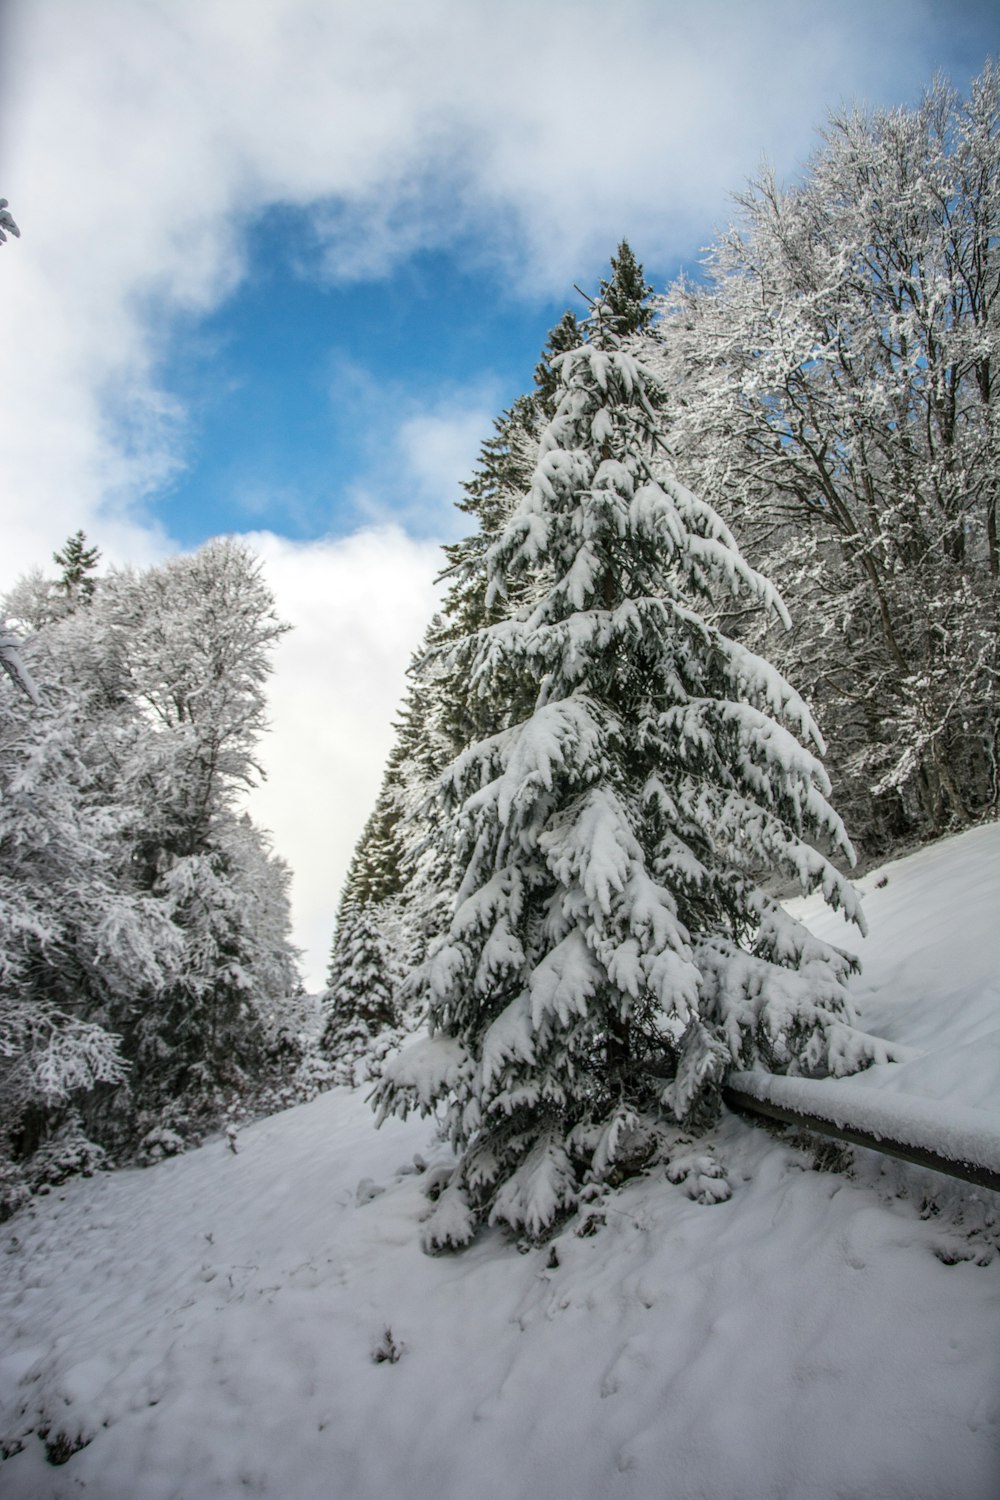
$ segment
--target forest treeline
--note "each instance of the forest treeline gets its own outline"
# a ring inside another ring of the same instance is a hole
[[[657,296],[627,242],[591,299],[550,331],[530,389],[498,417],[460,502],[468,534],[445,549],[446,602],[417,650],[378,800],[354,854],[337,915],[320,1040],[310,1048],[288,929],[287,872],[240,806],[263,721],[270,649],[283,631],[252,556],[231,539],[150,570],[98,570],[82,533],[57,554],[58,578],[25,578],[4,603],[14,633],[0,643],[0,966],[0,1154],[7,1203],[64,1170],[172,1150],[255,1099],[262,1108],[330,1080],[375,1083],[379,1112],[439,1111],[457,1153],[455,1171],[434,1183],[428,1246],[463,1245],[486,1219],[538,1236],[598,1184],[619,1180],[713,1121],[730,1067],[840,1074],[887,1052],[854,1026],[847,989],[852,957],[814,939],[780,907],[783,891],[818,889],[851,920],[863,921],[847,876],[856,852],[871,860],[997,814],[998,460],[996,365],[1000,300],[1000,89],[991,64],[963,98],[937,82],[916,109],[832,116],[799,182],[786,188],[765,172],[740,195],[735,225],[711,248],[701,275]],[[698,1158],[698,1191],[723,1195],[708,1158]]]
[[[997,70],[989,65],[964,99],[939,81],[916,109],[833,115],[798,183],[785,187],[765,172],[738,197],[738,219],[710,250],[701,275],[656,296],[624,242],[591,304],[552,329],[531,389],[499,417],[461,500],[469,535],[446,549],[449,595],[416,655],[380,795],[352,860],[333,938],[324,1049],[342,1077],[378,1079],[379,1111],[441,1110],[460,1158],[425,1232],[429,1245],[463,1244],[485,1218],[539,1234],[591,1184],[649,1160],[663,1116],[689,1128],[714,1117],[727,1068],[752,1063],[787,1072],[849,1071],[872,1056],[851,1031],[844,956],[816,944],[778,913],[776,891],[817,888],[850,913],[850,843],[871,860],[997,814],[998,473],[997,378],[1000,242]],[[427,1022],[430,1034],[395,1057],[401,1039]]]

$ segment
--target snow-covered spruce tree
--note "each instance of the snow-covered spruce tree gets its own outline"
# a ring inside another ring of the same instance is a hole
[[[501,721],[495,732],[458,756],[440,781],[436,799],[440,847],[455,893],[451,923],[411,983],[427,1004],[430,1034],[390,1063],[376,1094],[379,1117],[441,1107],[460,1159],[426,1227],[428,1247],[463,1244],[487,1218],[536,1236],[577,1203],[581,1185],[628,1171],[650,1154],[666,1121],[696,1124],[713,1119],[728,1067],[753,1064],[780,1071],[840,1074],[864,1065],[878,1045],[852,1029],[846,983],[853,959],[815,939],[761,887],[761,870],[793,875],[861,924],[855,892],[811,840],[851,853],[842,823],[826,801],[827,777],[802,739],[822,747],[805,703],[770,666],[726,637],[699,612],[715,595],[743,594],[781,615],[784,609],[767,582],[744,562],[719,516],[678,482],[660,437],[648,374],[608,330],[599,307],[584,345],[557,361],[563,390],[527,495],[487,557],[493,597],[531,577],[535,600],[455,646],[470,694],[487,696]]]
[[[441,771],[457,751],[489,729],[486,704],[468,698],[464,683],[444,665],[446,644],[505,612],[500,608],[487,612],[485,556],[491,542],[501,533],[530,475],[537,455],[538,411],[533,398],[521,397],[497,419],[458,507],[476,521],[476,529],[466,538],[445,548],[450,588],[443,617],[434,617],[410,666],[410,679],[376,805],[356,846],[342,894],[332,948],[321,1051],[340,1071],[365,1077],[415,1024],[420,1013],[399,990],[400,976],[423,956],[429,934],[440,922],[442,872],[432,870],[435,852],[420,814]],[[379,998],[373,1007],[366,998],[369,987]]]
[[[653,287],[645,281],[643,266],[636,259],[627,241],[621,241],[617,256],[611,256],[612,277],[600,282],[600,299],[602,306],[602,317],[610,330],[620,338],[647,331],[653,321],[655,310],[651,302]]]
[[[398,898],[366,902],[353,897],[349,884],[340,912],[328,976],[328,986],[324,1003],[325,1019],[319,1043],[320,1054],[332,1064],[334,1081],[358,1085],[379,1076],[381,1060],[401,1041],[400,1014],[397,998],[398,972],[397,951],[400,923]]]
[[[359,1060],[363,1051],[376,1064],[387,1052],[385,1032],[395,1044],[416,1022],[399,991],[400,977],[416,963],[425,946],[422,882],[414,877],[414,831],[407,823],[407,815],[425,798],[427,785],[449,760],[438,744],[437,718],[426,683],[414,679],[408,688],[376,804],[355,849],[342,892],[332,944],[327,988],[322,1002],[325,1021],[319,1044],[321,1055],[333,1065],[341,1082],[358,1075],[368,1077],[369,1068]],[[441,625],[435,618],[426,637],[432,640]]]

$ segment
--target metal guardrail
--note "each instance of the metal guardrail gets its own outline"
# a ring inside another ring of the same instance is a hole
[[[728,1086],[723,1091],[723,1101],[738,1111],[756,1114],[863,1147],[1000,1192],[1000,1172],[990,1163],[949,1154],[924,1141],[900,1141],[883,1132],[854,1125],[840,1118],[835,1120],[826,1112],[820,1099],[807,1110],[767,1097],[769,1080],[761,1079],[759,1085],[754,1075],[738,1074],[739,1086]],[[798,1094],[806,1080],[795,1080]]]

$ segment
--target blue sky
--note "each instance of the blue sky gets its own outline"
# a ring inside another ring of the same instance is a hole
[[[451,509],[494,416],[528,388],[548,332],[569,306],[583,317],[586,303],[570,281],[561,297],[522,287],[487,261],[476,243],[415,251],[387,275],[336,282],[318,271],[315,236],[307,213],[283,209],[268,213],[246,237],[248,262],[238,288],[210,315],[181,318],[169,331],[158,379],[181,402],[185,414],[178,436],[179,471],[150,499],[152,511],[182,546],[196,545],[208,535],[265,527],[301,541],[349,533],[373,520],[397,519],[413,536],[442,538],[463,522]],[[433,447],[434,430],[445,450],[427,475],[395,441],[401,427]],[[594,292],[618,244],[613,237],[604,260],[584,267],[577,278],[583,290]],[[679,258],[666,263],[646,265],[647,280],[663,288],[680,270]],[[692,246],[688,269],[698,270]]]
[[[183,401],[188,417],[182,441],[186,466],[155,500],[155,510],[181,544],[192,545],[213,532],[265,526],[300,540],[350,532],[377,516],[399,516],[413,535],[441,537],[455,493],[426,494],[406,469],[393,470],[391,433],[398,425],[442,409],[469,415],[462,432],[470,459],[469,440],[487,437],[491,418],[528,386],[547,330],[570,304],[582,311],[583,301],[569,286],[567,298],[521,297],[488,271],[463,264],[462,250],[420,250],[385,279],[340,285],[315,280],[302,260],[309,233],[301,214],[283,214],[254,238],[247,278],[222,308],[172,333],[161,380]]]
[[[857,100],[875,106],[913,104],[938,70],[962,90],[1000,45],[996,5],[971,0],[683,0],[252,0],[8,0],[0,13],[0,194],[9,198],[23,237],[0,248],[0,453],[3,457],[1,591],[82,525],[110,563],[144,565],[228,530],[249,535],[293,631],[280,646],[272,693],[269,781],[252,806],[296,871],[296,928],[317,979],[350,852],[376,794],[406,663],[434,606],[438,545],[462,527],[452,505],[496,414],[529,385],[547,330],[574,301],[573,282],[592,290],[621,237],[627,237],[657,288],[697,257],[734,212],[729,198],[766,157],[786,179],[801,169],[827,111]]]

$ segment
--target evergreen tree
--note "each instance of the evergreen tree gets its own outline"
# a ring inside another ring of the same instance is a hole
[[[393,748],[376,805],[364,828],[354,852],[342,892],[337,921],[338,932],[342,926],[344,913],[353,908],[379,903],[398,893],[401,879],[398,863],[396,833],[398,814],[392,794],[393,783],[392,776],[399,741]],[[333,954],[337,950],[335,936]]]
[[[369,906],[383,908],[381,917],[391,912],[396,934],[396,964],[380,972],[380,989],[393,995],[392,1025],[410,1025],[404,998],[396,993],[399,970],[422,953],[437,910],[436,883],[428,883],[429,832],[422,818],[428,794],[441,770],[458,750],[482,732],[487,705],[469,697],[462,682],[452,675],[442,660],[446,642],[466,634],[503,610],[487,611],[485,558],[490,542],[500,534],[532,470],[537,451],[538,413],[532,397],[521,397],[495,421],[493,434],[483,443],[476,473],[465,485],[459,509],[476,520],[476,529],[465,539],[444,548],[449,565],[443,576],[451,582],[443,617],[434,617],[410,666],[410,680],[377,802],[355,849],[342,895],[330,962],[335,970],[348,960],[340,949],[354,931],[347,914]]]
[[[557,325],[549,332],[540,362],[536,365],[534,373],[535,397],[539,410],[546,421],[551,420],[559,397],[560,387],[557,369],[554,362],[559,355],[579,346],[584,336],[576,316],[571,310],[567,310]]]
[[[540,426],[538,408],[534,399],[523,395],[494,421],[494,432],[482,445],[477,466],[472,478],[463,484],[464,495],[456,507],[475,521],[475,530],[458,542],[444,545],[448,565],[441,576],[451,583],[442,619],[424,646],[432,649],[436,639],[449,635],[453,637],[479,627],[487,620],[485,559],[489,546],[500,535],[528,481],[536,460]],[[416,673],[425,650],[410,670]]]
[[[376,807],[359,841],[343,893],[341,914],[354,907],[386,903],[398,926],[400,955],[416,963],[441,920],[442,891],[448,887],[435,839],[438,815],[431,793],[441,772],[455,754],[495,730],[495,693],[471,693],[464,673],[448,663],[452,644],[485,625],[501,621],[538,586],[530,570],[519,582],[511,582],[507,596],[487,602],[487,552],[503,532],[529,483],[537,460],[540,429],[555,410],[559,357],[580,345],[584,332],[569,310],[549,334],[535,375],[536,393],[518,398],[496,421],[458,507],[476,526],[465,538],[444,548],[448,564],[443,576],[450,584],[442,616],[433,621],[410,668],[411,681]],[[627,245],[612,262],[615,305],[621,309],[649,293]],[[384,971],[379,982],[394,994],[394,1024],[413,1025],[413,1004],[398,989],[398,979]],[[353,927],[346,920],[339,920],[333,946],[334,964]],[[632,315],[627,325],[630,332],[643,321]]]
[[[96,583],[92,576],[101,555],[97,546],[87,547],[84,530],[79,530],[68,538],[62,551],[53,553],[53,559],[63,570],[57,586],[67,600],[90,602],[94,594]]]
[[[400,1040],[400,1018],[396,994],[396,965],[393,961],[393,939],[398,936],[398,923],[392,902],[351,902],[341,910],[328,977],[325,1024],[319,1042],[320,1053],[334,1065],[336,1081],[358,1084],[377,1076],[378,1061]]]
[[[355,849],[343,887],[331,952],[330,990],[337,988],[334,976],[341,967],[341,946],[351,932],[354,914],[370,907],[393,915],[394,937],[392,965],[387,960],[379,982],[384,993],[394,995],[392,1023],[402,1023],[402,999],[394,994],[400,970],[421,946],[423,890],[418,870],[421,838],[419,814],[430,787],[454,750],[453,742],[445,749],[442,723],[446,718],[453,725],[457,715],[446,708],[429,660],[442,623],[437,616],[426,634],[423,650],[411,665],[412,676],[400,714],[378,798]]]
[[[655,311],[649,302],[654,290],[645,280],[642,265],[637,262],[628,243],[622,240],[617,255],[611,257],[612,278],[600,282],[600,302],[603,316],[611,332],[621,338],[648,330]]]
[[[654,1149],[664,1119],[691,1124],[713,1119],[727,1068],[755,1063],[778,1070],[842,1073],[864,1063],[873,1044],[852,1029],[846,987],[853,960],[814,939],[760,886],[760,866],[794,877],[861,922],[855,893],[810,839],[851,853],[820,764],[795,736],[822,744],[805,704],[769,665],[727,638],[703,616],[713,599],[729,592],[784,614],[770,586],[744,562],[721,519],[676,480],[657,427],[655,382],[620,343],[600,305],[585,344],[556,358],[562,394],[523,502],[488,553],[488,610],[505,594],[527,601],[454,645],[450,658],[470,694],[491,704],[493,731],[460,753],[439,780],[433,807],[437,862],[451,905],[450,925],[408,984],[429,1010],[430,1036],[391,1062],[377,1091],[379,1115],[443,1108],[460,1161],[427,1226],[428,1246],[465,1243],[484,1218],[538,1235],[576,1202],[582,1185],[628,1169]]]

